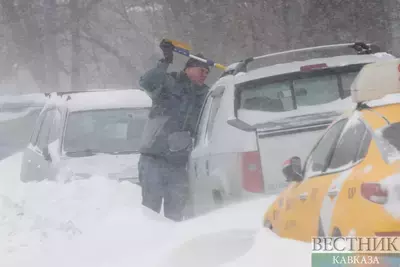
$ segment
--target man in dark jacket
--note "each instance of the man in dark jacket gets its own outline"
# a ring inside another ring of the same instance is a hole
[[[188,177],[186,168],[191,147],[179,151],[171,150],[168,140],[173,139],[174,133],[187,132],[193,137],[197,121],[204,101],[209,88],[204,83],[209,71],[209,66],[205,63],[192,59],[188,60],[183,71],[167,73],[167,68],[173,61],[173,47],[170,42],[163,40],[160,45],[164,55],[155,68],[148,71],[140,78],[140,85],[152,99],[153,103],[144,132],[139,163],[139,178],[142,189],[142,204],[147,207],[159,213],[161,209],[162,200],[165,217],[175,221],[181,221],[189,192]],[[175,137],[175,142],[181,140]],[[202,57],[199,53],[197,56]]]

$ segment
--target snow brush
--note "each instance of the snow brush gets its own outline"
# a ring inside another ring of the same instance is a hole
[[[187,44],[179,41],[168,39],[164,39],[167,41],[171,42],[174,47],[173,50],[175,52],[190,58],[192,58],[202,62],[206,63],[210,66],[215,67],[222,70],[226,70],[226,67],[223,65],[215,62],[211,60],[198,57],[190,53],[191,47]]]

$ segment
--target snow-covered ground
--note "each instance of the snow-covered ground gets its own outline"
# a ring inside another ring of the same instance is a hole
[[[55,267],[107,267],[144,266],[148,267],[211,266],[231,267],[258,266],[310,266],[311,245],[278,238],[272,233],[261,228],[262,216],[274,197],[258,199],[226,207],[206,215],[180,223],[174,223],[140,206],[140,187],[126,182],[120,183],[99,177],[63,184],[48,182],[25,184],[19,182],[21,154],[18,153],[0,162],[1,179],[0,184],[0,266],[15,267]]]

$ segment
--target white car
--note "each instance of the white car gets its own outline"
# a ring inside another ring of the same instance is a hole
[[[190,193],[189,216],[205,213],[222,205],[263,194],[277,194],[287,185],[281,171],[281,163],[294,153],[305,157],[321,133],[334,119],[344,111],[352,107],[350,96],[350,86],[357,73],[366,64],[381,60],[394,59],[392,55],[385,53],[373,53],[372,46],[360,43],[314,47],[277,53],[254,58],[231,65],[218,81],[212,86],[202,110],[197,129],[197,133],[189,163]],[[247,71],[247,66],[252,62],[258,62],[263,58],[294,53],[303,51],[311,53],[338,48],[350,48],[352,53],[338,56],[321,57],[309,56],[306,60],[274,64]],[[259,144],[263,146],[262,155],[258,151]]]
[[[134,183],[138,183],[138,174],[137,165],[139,157],[139,148],[144,128],[152,102],[145,92],[134,89],[132,90],[105,90],[80,92],[54,93],[48,94],[49,98],[38,118],[28,146],[24,151],[20,179],[24,182],[48,180],[61,180],[86,179],[93,175],[99,175],[117,180],[128,180]]]

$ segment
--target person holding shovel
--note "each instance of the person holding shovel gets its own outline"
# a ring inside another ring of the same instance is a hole
[[[142,190],[142,205],[160,214],[162,203],[163,203],[164,216],[174,221],[181,221],[184,217],[184,211],[189,195],[189,180],[186,166],[188,162],[191,146],[186,146],[187,139],[180,137],[182,133],[188,133],[189,138],[193,137],[197,121],[204,101],[209,89],[205,82],[210,70],[208,64],[192,58],[188,60],[183,71],[167,73],[168,66],[173,63],[173,53],[174,45],[165,39],[159,44],[164,56],[158,63],[156,67],[146,72],[140,79],[140,85],[151,98],[153,102],[143,134],[143,139],[140,151],[139,170],[139,179]],[[177,147],[181,141],[184,148],[179,150],[171,149],[171,141]],[[203,58],[202,53],[195,56]]]

